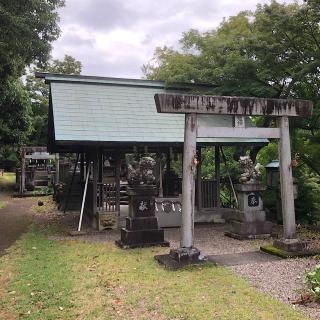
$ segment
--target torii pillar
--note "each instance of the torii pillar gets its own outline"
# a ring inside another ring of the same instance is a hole
[[[207,96],[172,94],[155,94],[155,101],[158,113],[185,113],[184,153],[183,158],[182,217],[180,248],[171,250],[168,255],[155,256],[156,260],[170,268],[176,269],[181,266],[203,262],[203,258],[198,249],[194,247],[194,199],[196,164],[196,138],[234,138],[238,137],[249,138],[272,138],[279,139],[280,172],[282,207],[284,226],[284,238],[275,241],[274,246],[289,252],[301,251],[305,245],[296,237],[296,230],[293,189],[289,127],[288,116],[302,116],[306,117],[312,114],[313,105],[311,101],[301,100],[273,99],[246,97]],[[280,118],[278,128],[212,127],[197,127],[197,114],[244,116],[271,116]]]

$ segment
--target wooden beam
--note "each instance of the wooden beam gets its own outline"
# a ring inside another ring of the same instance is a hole
[[[248,97],[209,96],[203,95],[162,94],[161,94],[155,94],[154,98],[158,112],[163,113],[191,113],[214,114],[239,115],[266,116],[301,116],[306,117],[312,115],[313,103],[307,100],[287,99],[275,99]]]
[[[200,138],[269,138],[280,139],[280,132],[279,128],[258,128],[254,127],[246,128],[224,127],[203,127],[198,127],[197,137]]]

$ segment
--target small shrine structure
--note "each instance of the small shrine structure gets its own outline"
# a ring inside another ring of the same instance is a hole
[[[128,169],[127,158],[131,154],[153,155],[157,161],[155,207],[155,212],[160,227],[173,226],[180,226],[184,214],[181,209],[182,179],[174,172],[172,164],[176,158],[182,157],[184,144],[185,115],[177,113],[157,113],[154,103],[154,94],[190,94],[194,92],[208,93],[212,91],[213,86],[203,84],[169,83],[156,81],[87,76],[38,73],[38,77],[43,78],[50,88],[48,123],[48,152],[67,154],[73,153],[77,155],[76,165],[68,182],[72,187],[66,186],[72,202],[77,203],[79,211],[84,198],[84,214],[96,229],[101,229],[105,226],[109,227],[110,216],[118,218],[118,227],[125,226],[125,219],[129,216],[128,207],[128,184],[127,173]],[[199,164],[194,172],[196,176],[195,217],[195,222],[212,222],[226,217],[233,212],[232,208],[221,207],[220,190],[221,183],[220,164],[222,156],[221,149],[225,146],[241,146],[249,149],[260,148],[268,144],[268,138],[256,136],[254,131],[242,136],[238,135],[228,136],[225,130],[209,136],[204,135],[196,137],[197,147],[191,152],[197,152]],[[197,120],[201,127],[221,127],[233,129],[235,118],[233,114],[211,116],[204,114],[198,116]],[[214,148],[215,167],[212,179],[203,179],[201,173],[201,150],[204,146]],[[255,128],[248,115],[240,119],[248,130]]]
[[[49,154],[47,151],[47,147],[33,147],[27,146],[29,147],[23,147],[20,149],[21,161],[21,168],[16,171],[16,185],[21,195],[27,191],[33,191],[35,188],[40,187],[51,186],[59,181],[59,154]]]

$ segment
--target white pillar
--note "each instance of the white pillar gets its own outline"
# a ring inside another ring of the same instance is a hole
[[[191,248],[193,245],[194,217],[195,191],[195,182],[196,166],[194,161],[196,156],[197,117],[195,113],[185,114],[185,121],[184,144],[183,165],[182,208],[181,242],[180,245],[184,248]]]
[[[290,140],[289,129],[289,120],[287,116],[282,116],[284,117],[280,117],[279,123],[280,133],[279,149],[280,165],[280,172],[281,194],[281,200],[283,220],[284,234],[284,239],[295,239],[296,237],[295,207],[294,206],[293,183],[292,175],[291,154]]]

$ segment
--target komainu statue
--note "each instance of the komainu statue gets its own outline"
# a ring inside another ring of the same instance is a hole
[[[128,164],[128,184],[132,186],[143,185],[152,185],[155,183],[154,168],[156,164],[156,162],[153,158],[149,157],[142,157],[139,161],[133,160],[132,162]]]
[[[245,184],[249,183],[251,184],[260,183],[261,175],[260,169],[262,167],[260,163],[257,163],[255,166],[254,164],[250,157],[251,156],[240,156],[240,158],[238,162],[243,172],[240,177],[239,182]]]

